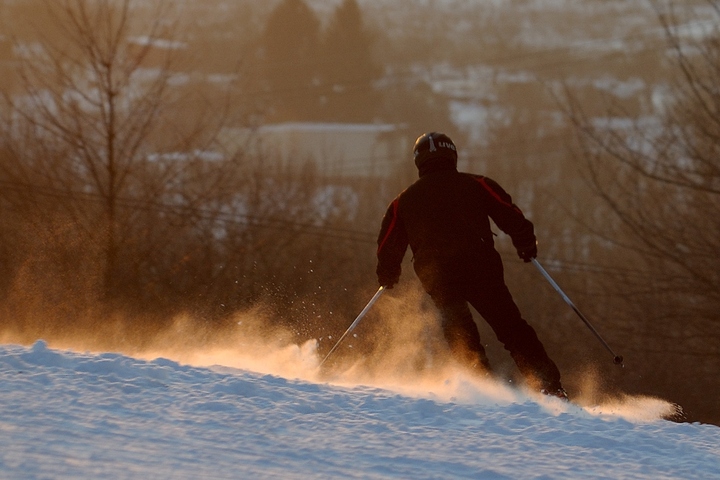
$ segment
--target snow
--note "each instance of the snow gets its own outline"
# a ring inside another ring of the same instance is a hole
[[[82,353],[51,348],[41,340],[30,346],[0,345],[0,473],[1,478],[357,478],[616,478],[720,478],[720,428],[709,425],[677,423],[659,419],[673,408],[662,400],[644,397],[619,399],[614,405],[580,407],[549,398],[538,398],[496,383],[472,381],[456,370],[434,380],[415,378],[389,382],[358,382],[347,372],[333,379],[317,380],[315,370],[318,360],[315,341],[303,345],[265,346],[265,356],[229,350],[187,355],[185,359],[137,358],[115,353]]]

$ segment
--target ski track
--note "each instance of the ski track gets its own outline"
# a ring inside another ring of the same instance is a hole
[[[160,358],[149,362],[113,353],[95,354],[53,350],[40,340],[31,347],[0,345],[0,478],[414,478],[538,478],[720,478],[720,429],[712,425],[678,424],[662,420],[632,421],[613,413],[598,414],[552,399],[521,398],[510,401],[459,402],[438,400],[434,395],[410,396],[375,387],[321,384],[225,367],[199,368]]]

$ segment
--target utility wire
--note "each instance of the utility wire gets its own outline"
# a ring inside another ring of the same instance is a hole
[[[178,215],[193,215],[199,219],[246,226],[271,228],[298,233],[304,233],[345,240],[376,243],[376,235],[367,232],[343,228],[258,216],[236,212],[219,211],[203,208],[122,197],[116,197],[115,201],[118,206],[138,210],[159,212]],[[0,186],[7,190],[14,190],[18,191],[29,190],[47,197],[92,202],[100,204],[105,204],[107,198],[101,194],[47,187],[4,181],[0,181]]]
[[[193,215],[200,219],[238,225],[280,230],[280,231],[317,236],[324,238],[376,245],[377,235],[371,232],[319,225],[231,212],[220,212],[209,209],[122,197],[117,197],[118,206],[144,211],[152,211],[178,215]],[[568,273],[589,273],[605,275],[622,275],[640,278],[655,278],[650,272],[597,265],[588,263],[553,260],[547,263],[551,269]],[[106,198],[100,194],[60,189],[6,181],[0,181],[0,185],[6,190],[31,190],[41,195],[53,198],[86,201],[97,203],[105,202]],[[501,254],[508,257],[513,256],[513,252],[498,249]]]

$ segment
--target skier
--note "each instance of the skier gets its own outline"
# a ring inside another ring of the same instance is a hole
[[[483,376],[491,374],[491,368],[468,304],[472,305],[491,327],[512,358],[529,385],[545,394],[567,399],[567,395],[561,384],[559,370],[547,354],[535,331],[522,317],[504,281],[502,259],[495,248],[489,219],[510,236],[520,258],[528,263],[538,254],[533,225],[513,203],[511,197],[494,181],[487,177],[457,171],[457,147],[447,135],[436,132],[420,135],[413,148],[414,159],[420,178],[396,197],[390,204],[382,221],[378,242],[376,273],[381,286],[390,289],[399,281],[402,260],[409,245],[413,254],[414,269],[422,285],[441,314],[443,333],[454,359]]]

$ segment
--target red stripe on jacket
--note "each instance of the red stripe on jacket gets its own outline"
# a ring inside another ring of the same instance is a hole
[[[475,178],[492,196],[496,200],[503,205],[511,208],[520,213],[522,213],[520,209],[515,205],[504,200],[498,193],[494,191],[490,185],[486,182],[484,177]]]
[[[392,202],[393,208],[393,218],[383,239],[380,243],[378,247],[377,251],[378,255],[382,248],[387,241],[397,222],[398,214],[398,208],[399,198],[397,198]]]

